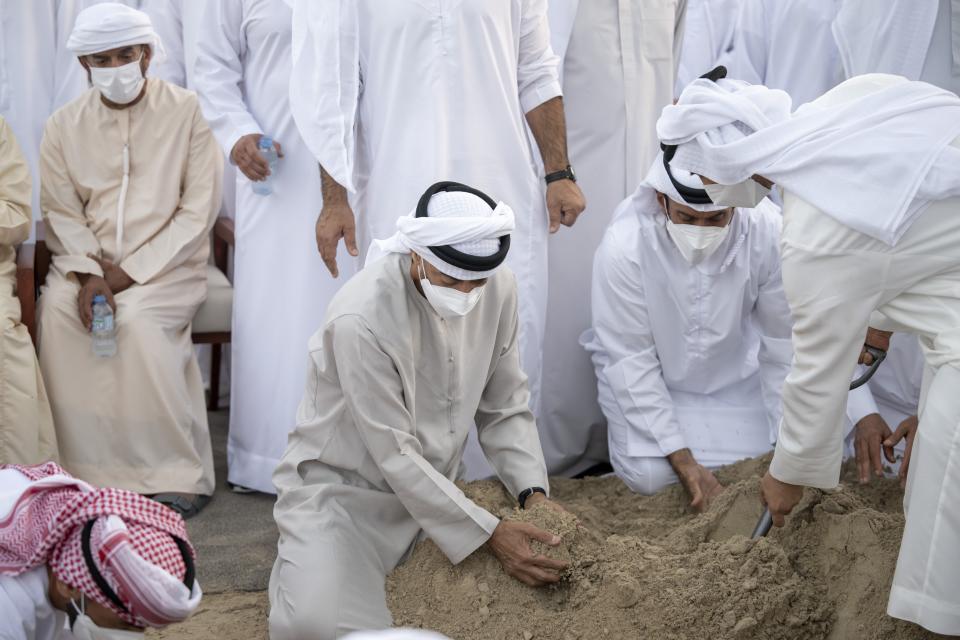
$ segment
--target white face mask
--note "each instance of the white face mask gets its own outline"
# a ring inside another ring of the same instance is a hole
[[[666,225],[668,234],[674,242],[685,259],[692,265],[697,264],[717,250],[729,233],[729,224],[723,227],[689,225],[685,224],[675,224],[668,217]]]
[[[718,206],[754,208],[770,193],[770,188],[761,185],[751,178],[746,181],[732,185],[708,184],[703,186],[712,202]]]
[[[475,287],[469,294],[448,287],[436,286],[427,278],[422,260],[419,264],[420,281],[423,292],[429,303],[440,316],[447,319],[465,316],[474,308],[481,298],[484,286]]]
[[[116,104],[128,104],[134,101],[139,95],[143,87],[145,80],[140,67],[140,59],[136,61],[119,67],[100,68],[96,67],[90,67],[91,79],[92,83],[105,98]]]
[[[85,612],[85,599],[81,593],[81,603],[79,607],[72,599],[70,604],[76,612],[76,616],[71,626],[71,633],[76,640],[143,640],[144,636],[143,632],[128,630],[103,628],[96,625],[93,621]]]

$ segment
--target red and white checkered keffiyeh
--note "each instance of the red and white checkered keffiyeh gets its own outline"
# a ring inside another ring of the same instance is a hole
[[[15,576],[42,565],[49,565],[57,578],[116,613],[128,623],[142,627],[160,627],[186,619],[199,603],[201,592],[195,581],[191,591],[183,582],[186,571],[182,553],[173,538],[189,543],[183,519],[171,509],[133,492],[110,488],[98,489],[69,475],[54,462],[32,467],[4,465],[0,469],[15,469],[31,480],[8,513],[0,515],[0,574]],[[95,520],[91,533],[91,551],[98,570],[126,607],[125,612],[109,600],[95,582],[85,561],[82,549],[82,529],[90,520]]]

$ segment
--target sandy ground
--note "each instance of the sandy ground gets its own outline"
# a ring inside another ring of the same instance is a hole
[[[886,600],[903,525],[900,488],[895,481],[876,481],[865,488],[846,480],[836,492],[808,491],[786,527],[755,543],[748,539],[761,511],[758,498],[759,475],[767,467],[767,460],[748,460],[718,472],[726,490],[704,515],[694,515],[685,508],[687,498],[678,486],[651,497],[634,496],[615,478],[554,481],[554,497],[577,516],[558,513],[545,507],[527,512],[514,511],[511,500],[495,483],[475,483],[465,488],[469,496],[499,516],[528,521],[561,535],[565,541],[555,553],[572,564],[561,585],[535,591],[506,576],[490,553],[482,549],[454,568],[431,542],[421,544],[407,563],[396,570],[388,582],[388,600],[398,625],[436,629],[457,640],[542,639],[572,640],[653,638],[662,639],[743,638],[781,640],[914,639],[935,637],[917,627],[885,616]]]
[[[202,513],[187,522],[189,533],[198,555],[198,577],[205,594],[198,612],[186,623],[160,632],[147,632],[149,638],[204,640],[256,640],[267,638],[266,627],[267,601],[265,592],[276,551],[277,532],[272,516],[273,496],[261,494],[240,495],[230,492],[226,482],[226,449],[227,415],[225,411],[208,414],[212,436],[217,477],[217,488],[214,499]]]
[[[506,576],[491,555],[483,548],[455,568],[427,541],[388,580],[388,600],[398,625],[438,629],[456,640],[563,640],[656,638],[682,640],[707,638],[912,640],[938,637],[885,615],[886,600],[903,524],[900,487],[892,480],[859,487],[847,475],[838,491],[809,491],[786,528],[755,544],[747,539],[759,514],[758,477],[766,462],[754,459],[726,468],[717,474],[727,489],[704,515],[690,513],[682,490],[676,486],[650,498],[633,495],[615,478],[554,481],[554,495],[574,516],[546,510],[514,511],[509,497],[493,482],[470,483],[464,491],[498,516],[528,520],[565,537],[558,553],[571,562],[571,570],[559,586],[533,591]],[[147,637],[169,639],[266,639],[267,600],[265,591],[277,536],[269,518],[270,497],[218,494],[217,501],[189,526],[200,553],[200,574],[207,593],[197,614],[187,623]]]

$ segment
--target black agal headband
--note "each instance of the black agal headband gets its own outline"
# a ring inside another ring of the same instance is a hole
[[[670,162],[676,154],[677,149],[677,145],[667,145],[661,142],[661,148],[663,152],[663,163],[668,177],[676,190],[686,203],[697,205],[710,205],[714,204],[704,189],[690,187],[682,183],[675,178],[670,167]],[[722,65],[717,67],[700,77],[714,82],[727,76],[727,69]]]
[[[476,256],[459,251],[448,245],[427,247],[434,255],[449,265],[471,272],[481,272],[490,271],[500,266],[506,258],[510,247],[510,234],[500,237],[500,246],[497,252],[488,256]],[[416,211],[416,218],[428,217],[428,206],[432,197],[441,192],[463,192],[472,194],[484,200],[492,209],[496,209],[497,203],[481,191],[460,183],[449,181],[443,181],[435,184],[428,189],[419,200]]]
[[[95,583],[105,597],[120,611],[132,615],[121,599],[111,587],[96,565],[91,547],[91,535],[96,519],[91,519],[84,526],[82,531],[81,542],[82,551],[85,563]],[[195,567],[192,554],[187,543],[175,536],[171,536],[182,556],[185,566],[185,575],[183,579],[184,585],[192,592],[195,580]]]

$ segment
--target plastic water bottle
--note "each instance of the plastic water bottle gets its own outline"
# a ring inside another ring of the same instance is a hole
[[[253,190],[256,194],[265,196],[273,193],[272,182],[273,174],[278,162],[278,155],[275,147],[272,138],[264,135],[260,139],[258,146],[259,151],[267,162],[271,173],[265,180],[253,182],[252,185]]]
[[[114,318],[112,309],[103,295],[98,295],[94,297],[92,308],[93,312],[92,330],[93,342],[93,352],[96,357],[107,358],[114,356],[117,352]]]

